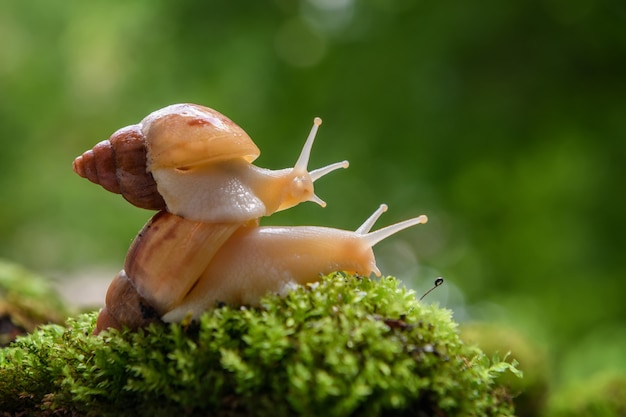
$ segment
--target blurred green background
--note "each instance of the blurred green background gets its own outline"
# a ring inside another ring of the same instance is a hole
[[[272,216],[264,224],[312,224],[354,229],[383,201],[391,207],[379,224],[383,225],[426,212],[431,222],[392,238],[376,248],[383,273],[397,275],[422,293],[438,275],[446,277],[446,284],[428,297],[453,309],[458,320],[486,320],[515,326],[550,352],[555,384],[584,378],[602,369],[626,370],[625,158],[626,154],[626,3],[617,0],[428,2],[408,0],[284,0],[245,3],[153,0],[92,2],[31,0],[1,2],[0,16],[0,255],[51,276],[74,275],[95,266],[118,270],[131,240],[150,215],[72,173],[71,160],[122,126],[135,123],[153,110],[177,102],[194,102],[218,109],[245,129],[263,151],[257,165],[277,169],[293,165],[315,115],[324,119],[309,167],[350,159],[350,169],[333,174],[316,184],[317,193],[330,204],[324,210],[310,203]]]

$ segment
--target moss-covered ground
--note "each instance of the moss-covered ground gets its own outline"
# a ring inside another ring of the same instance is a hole
[[[504,416],[513,414],[511,400],[505,388],[495,381],[502,372],[517,372],[511,363],[486,357],[479,349],[462,343],[449,310],[419,303],[415,295],[391,277],[375,280],[334,273],[315,285],[298,288],[284,297],[268,296],[257,309],[222,306],[206,313],[198,323],[154,325],[136,332],[112,330],[93,337],[96,313],[85,314],[69,320],[65,326],[45,325],[0,351],[0,402],[3,406],[1,416],[172,416],[387,416]]]

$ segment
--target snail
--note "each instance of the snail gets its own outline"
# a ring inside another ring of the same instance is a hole
[[[128,253],[123,270],[116,276],[107,293],[105,306],[98,317],[96,334],[107,328],[138,328],[155,321],[174,322],[198,318],[203,312],[220,304],[258,306],[260,298],[269,293],[283,294],[295,285],[315,282],[323,275],[336,271],[344,271],[365,276],[381,274],[376,265],[372,247],[384,239],[402,230],[428,221],[423,215],[371,232],[371,228],[388,206],[382,204],[355,232],[324,227],[304,226],[287,227],[226,224],[213,224],[188,220],[164,211],[157,213],[138,234]]]
[[[72,167],[76,173],[112,192],[120,194],[133,205],[152,210],[166,210],[187,219],[209,222],[236,222],[251,221],[294,206],[305,201],[312,201],[324,206],[324,201],[314,194],[313,182],[334,170],[348,167],[348,161],[339,162],[308,172],[307,168],[312,146],[321,120],[317,117],[294,168],[271,170],[257,167],[251,163],[260,155],[260,151],[244,130],[221,113],[207,107],[193,104],[174,104],[149,114],[140,123],[119,129],[107,140],[101,142],[75,159]]]
[[[260,227],[258,219],[308,200],[326,206],[314,192],[313,182],[336,169],[348,167],[347,160],[308,172],[309,156],[321,119],[316,118],[295,166],[281,170],[268,170],[251,164],[261,153],[246,133],[232,121],[215,110],[194,104],[176,104],[151,113],[139,123],[118,130],[108,140],[101,142],[74,160],[73,168],[76,173],[123,197],[136,206],[157,211],[132,242],[122,269],[113,280],[107,292],[105,306],[100,312],[94,333],[110,328],[138,328],[153,322],[173,322],[197,318],[205,311],[220,303],[257,306],[262,296],[271,292],[282,294],[295,285],[315,282],[321,275],[337,271],[346,271],[362,275],[379,274],[372,249],[376,243],[406,228],[426,222],[426,216],[419,216],[370,233],[374,223],[387,208],[383,204],[355,231],[309,226],[280,227],[276,226]]]

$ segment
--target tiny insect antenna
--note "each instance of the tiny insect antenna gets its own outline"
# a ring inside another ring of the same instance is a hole
[[[434,282],[434,286],[431,288],[425,293],[420,297],[419,301],[422,301],[422,299],[436,288],[444,283],[444,279],[442,277],[438,277]]]

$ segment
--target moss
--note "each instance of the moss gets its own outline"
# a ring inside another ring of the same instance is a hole
[[[48,323],[62,323],[67,317],[68,313],[59,296],[50,285],[49,281],[17,265],[0,259],[0,346],[5,346],[15,339],[17,335],[28,333],[33,331],[37,325]]]
[[[499,416],[512,414],[512,405],[506,390],[495,382],[497,375],[508,371],[517,372],[513,364],[488,358],[477,348],[468,346],[461,341],[449,310],[420,304],[413,293],[400,286],[397,280],[390,277],[377,280],[334,274],[313,285],[298,288],[283,297],[267,296],[259,309],[221,307],[206,313],[197,324],[154,325],[136,332],[111,330],[96,337],[91,335],[97,313],[85,314],[69,321],[66,326],[47,325],[0,351],[0,403],[5,405],[5,415],[17,415],[25,410],[33,415],[163,416],[176,415],[247,416],[392,416]]]
[[[513,398],[517,417],[532,417],[544,414],[549,390],[550,369],[546,353],[543,349],[516,330],[503,325],[487,323],[471,323],[462,325],[460,335],[465,342],[478,345],[485,354],[490,355],[505,352],[515,352],[515,358],[519,363],[518,368],[524,373],[524,378],[518,378],[509,372],[498,376],[497,382],[507,387]]]

